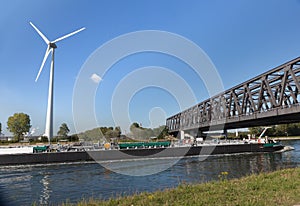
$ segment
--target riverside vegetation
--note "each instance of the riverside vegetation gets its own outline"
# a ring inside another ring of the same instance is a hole
[[[52,138],[53,143],[59,139],[62,139],[72,141],[77,141],[81,139],[85,141],[111,141],[112,139],[127,140],[129,139],[142,141],[152,139],[154,137],[158,139],[162,139],[169,135],[168,132],[168,128],[164,125],[160,126],[156,128],[147,128],[136,122],[133,122],[130,127],[130,132],[127,134],[128,138],[124,135],[120,135],[122,134],[121,127],[117,126],[115,128],[111,127],[100,127],[89,130],[68,136],[68,134],[70,131],[66,123],[62,123],[60,127],[56,137]],[[31,126],[30,121],[30,115],[23,113],[16,113],[9,117],[7,123],[7,129],[13,134],[14,138],[13,142],[18,142],[23,141],[25,136],[28,141],[37,141],[37,139],[32,137],[35,131],[34,127],[30,132]],[[300,136],[300,123],[294,123],[292,124],[273,125],[266,131],[265,135],[271,137],[281,137]],[[247,138],[249,134],[258,136],[264,129],[264,127],[253,127],[248,129],[250,131],[239,132],[239,138]],[[7,144],[11,142],[4,138],[4,134],[2,134],[2,124],[0,121],[0,137],[0,144]],[[228,133],[228,138],[236,138],[236,133]],[[39,141],[44,142],[48,142],[48,137],[42,137]]]
[[[151,193],[145,192],[129,196],[109,199],[108,201],[93,199],[83,200],[75,204],[67,203],[62,204],[66,206],[72,205],[85,206],[87,205],[92,206],[100,205],[109,206],[122,205],[126,206],[155,205],[173,206],[192,205],[256,205],[281,205],[283,206],[300,205],[300,168],[291,168],[268,173],[255,174],[239,179],[228,180],[228,176],[231,176],[226,171],[221,173],[218,181],[199,184],[182,184],[175,188]]]

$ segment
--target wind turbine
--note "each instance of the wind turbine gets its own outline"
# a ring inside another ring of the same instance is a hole
[[[43,33],[31,22],[30,23],[30,24],[36,31],[40,36],[46,43],[48,45],[41,65],[35,81],[37,81],[43,68],[48,56],[49,56],[50,52],[52,53],[49,84],[48,97],[47,113],[46,120],[45,134],[44,135],[48,137],[49,143],[50,145],[50,140],[53,136],[53,92],[54,72],[54,52],[56,48],[57,48],[56,43],[81,31],[85,29],[84,27],[57,39],[53,41],[49,41]]]

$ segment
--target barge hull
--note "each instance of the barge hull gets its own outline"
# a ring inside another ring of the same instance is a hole
[[[254,153],[271,152],[275,152],[283,149],[285,146],[279,145],[272,147],[263,147],[263,144],[236,144],[234,145],[212,145],[185,147],[177,147],[157,148],[141,149],[143,148],[131,149],[114,150],[100,151],[88,151],[89,155],[96,161],[102,161],[125,160],[135,159],[150,158],[178,157],[190,156],[205,155],[237,154],[235,153]]]
[[[0,165],[14,165],[33,164],[42,164],[55,163],[72,162],[87,161],[91,161],[93,160],[86,151],[79,151],[77,152],[66,152],[46,153],[42,153],[22,154],[10,154],[0,155]]]
[[[46,153],[24,154],[14,154],[0,155],[0,165],[12,165],[35,164],[61,163],[68,162],[93,161],[101,162],[102,161],[131,160],[129,159],[155,158],[174,157],[178,157],[202,155],[216,155],[223,154],[246,153],[250,153],[273,152],[281,150],[284,148],[281,144],[273,147],[264,147],[263,144],[235,144],[233,145],[207,145],[203,146],[181,147],[152,148],[123,149],[119,150],[100,150],[82,151],[66,152]]]

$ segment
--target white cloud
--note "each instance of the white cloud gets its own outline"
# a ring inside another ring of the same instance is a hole
[[[90,79],[94,82],[98,84],[101,80],[102,82],[102,78],[98,75],[94,73],[94,74],[91,75]]]

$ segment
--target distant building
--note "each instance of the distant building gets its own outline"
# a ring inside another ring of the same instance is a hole
[[[37,139],[41,136],[25,136],[23,140],[21,141],[26,142],[28,142],[34,140],[32,141],[36,140],[34,141],[39,140]],[[13,141],[14,139],[14,137],[12,136],[6,136],[2,134],[1,136],[0,134],[0,141]]]
[[[11,136],[6,136],[2,134],[0,136],[0,141],[12,141],[13,139],[13,137]]]

